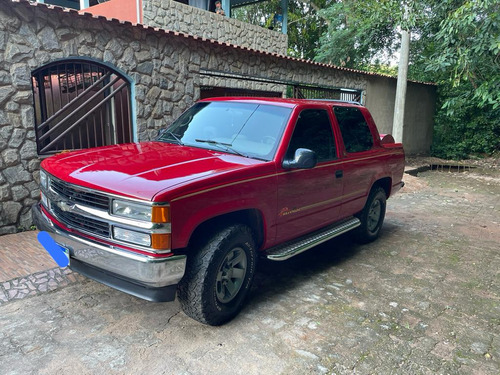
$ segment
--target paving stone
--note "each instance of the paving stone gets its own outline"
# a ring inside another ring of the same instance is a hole
[[[20,291],[18,294],[18,295],[15,296],[15,299],[22,299],[26,297],[29,293],[30,292],[24,292]]]
[[[58,284],[56,280],[52,279],[48,281],[48,284],[49,288],[53,288],[57,287]]]
[[[260,262],[249,302],[237,318],[225,326],[214,328],[198,324],[181,313],[178,302],[159,304],[146,302],[91,281],[66,269],[52,269],[53,273],[37,270],[29,276],[19,275],[16,289],[12,280],[0,280],[0,373],[72,373],[77,368],[80,373],[163,373],[200,373],[260,374],[265,373],[295,375],[310,374],[500,374],[500,333],[497,328],[500,293],[498,282],[500,230],[500,185],[486,186],[483,180],[448,174],[430,174],[420,177],[430,185],[425,190],[397,195],[389,200],[386,221],[381,237],[375,242],[360,247],[345,236],[325,243],[285,262]],[[1,291],[8,298],[7,286],[22,299],[2,300]],[[70,353],[63,359],[46,353]],[[164,356],[166,343],[176,343],[169,346],[169,356]],[[36,292],[29,289],[29,281],[38,288]],[[49,292],[49,282],[58,286]],[[444,207],[439,203],[448,200]]]
[[[473,353],[483,355],[487,353],[489,348],[489,345],[485,343],[479,342],[474,342],[471,346],[471,350]]]

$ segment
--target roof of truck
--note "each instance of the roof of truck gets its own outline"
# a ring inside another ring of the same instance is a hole
[[[292,108],[298,105],[309,104],[324,104],[327,102],[333,103],[339,106],[361,106],[361,104],[357,102],[349,101],[338,100],[328,99],[306,99],[284,98],[262,97],[214,97],[201,100],[202,102],[219,101],[246,102],[256,103],[263,104],[271,104],[284,106]]]

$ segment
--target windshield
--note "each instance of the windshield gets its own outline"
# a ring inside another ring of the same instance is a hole
[[[274,156],[280,139],[292,109],[283,107],[250,103],[222,102],[203,102],[197,103],[185,112],[173,123],[160,133],[158,140],[166,142],[175,143],[226,152],[264,160],[271,160]]]

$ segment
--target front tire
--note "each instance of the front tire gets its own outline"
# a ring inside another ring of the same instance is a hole
[[[364,208],[358,216],[362,224],[355,230],[355,240],[360,243],[368,243],[373,241],[378,238],[382,226],[384,221],[386,209],[386,195],[385,190],[377,186],[376,188],[372,189],[370,193]]]
[[[236,316],[242,308],[254,277],[256,266],[256,252],[251,230],[245,225],[233,225],[219,231],[197,249],[193,249],[194,253],[189,256],[185,274],[178,287],[178,297],[184,312],[192,318],[202,323],[215,326],[223,324]]]

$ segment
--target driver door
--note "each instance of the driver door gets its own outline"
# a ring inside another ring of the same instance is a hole
[[[339,216],[342,192],[342,172],[339,172],[336,146],[329,113],[326,109],[303,109],[299,116],[284,159],[293,159],[296,149],[301,148],[309,149],[315,152],[318,158],[318,163],[313,169],[281,169],[278,175],[278,207],[277,230],[277,242],[282,242],[323,227],[337,220]]]

